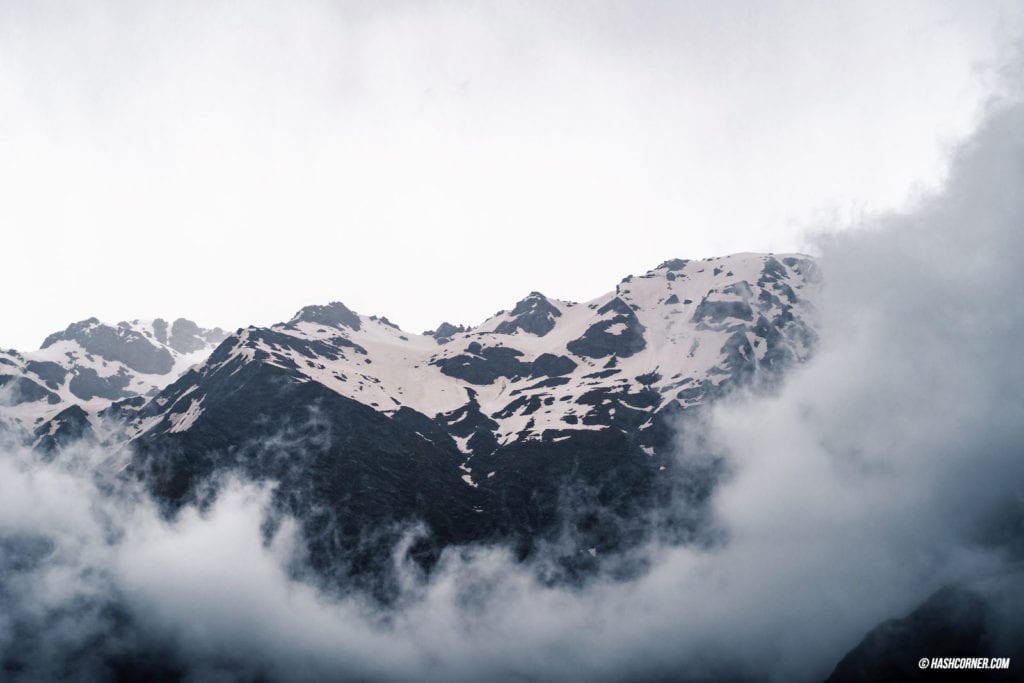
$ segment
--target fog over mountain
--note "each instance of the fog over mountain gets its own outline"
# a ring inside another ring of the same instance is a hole
[[[944,188],[903,213],[879,216],[852,230],[820,238],[818,257],[740,255],[713,262],[667,263],[586,305],[531,296],[476,328],[411,335],[337,305],[311,306],[280,326],[240,329],[172,383],[88,404],[72,419],[46,397],[5,399],[6,408],[42,411],[10,427],[0,460],[0,655],[5,677],[15,680],[571,680],[794,681],[908,679],[921,656],[1015,657],[1011,672],[987,671],[994,681],[1019,678],[1022,636],[1024,365],[1017,342],[1024,333],[1024,268],[1024,107],[1015,101],[993,102],[979,129],[955,151]],[[951,624],[963,629],[962,652],[933,651]],[[21,352],[5,370],[45,389]],[[436,404],[416,395],[408,377],[431,378]],[[78,436],[42,444],[74,418]],[[88,361],[98,377],[117,376],[111,361]],[[924,605],[926,616],[871,630]],[[83,373],[85,351],[75,351],[65,372]],[[616,474],[610,481],[587,469],[588,461]],[[686,304],[673,287],[702,292]],[[78,406],[59,384],[54,396]],[[692,340],[712,349],[701,357]]]

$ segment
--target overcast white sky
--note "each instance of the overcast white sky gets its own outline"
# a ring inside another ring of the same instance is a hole
[[[49,332],[93,314],[105,320],[184,316],[228,328],[286,320],[301,305],[338,299],[364,314],[380,314],[417,333],[444,321],[476,323],[535,289],[560,298],[587,300],[667,258],[807,249],[807,229],[842,229],[867,212],[899,207],[942,179],[946,151],[970,131],[1022,24],[1018,2],[497,2],[493,3],[329,2],[0,2],[0,346],[33,350]]]

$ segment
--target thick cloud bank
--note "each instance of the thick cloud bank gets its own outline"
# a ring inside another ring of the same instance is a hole
[[[650,547],[651,570],[631,581],[595,580],[580,589],[545,585],[500,547],[450,550],[430,578],[399,565],[405,588],[399,603],[384,611],[358,596],[328,596],[301,578],[301,538],[285,523],[269,545],[260,534],[266,491],[233,483],[205,513],[187,509],[174,523],[164,521],[144,496],[100,488],[88,474],[97,467],[87,449],[45,466],[17,447],[6,447],[0,465],[0,654],[7,677],[103,679],[126,667],[198,680],[713,680],[743,678],[783,681],[819,680],[878,621],[904,614],[942,584],[961,582],[997,599],[1005,638],[1015,634],[1010,596],[1021,547],[1024,422],[1024,308],[1018,300],[1024,290],[1024,108],[1003,105],[956,154],[946,189],[914,209],[830,238],[822,246],[821,348],[813,361],[795,370],[776,395],[735,398],[710,414],[704,435],[731,465],[713,500],[715,526],[723,541],[710,547]],[[694,457],[683,429],[680,457]]]

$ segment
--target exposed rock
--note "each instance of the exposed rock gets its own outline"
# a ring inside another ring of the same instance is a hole
[[[562,315],[560,310],[550,303],[544,295],[535,291],[516,304],[511,313],[513,319],[504,321],[495,328],[495,332],[499,334],[512,334],[518,330],[539,336],[544,336],[554,328],[556,318]]]
[[[663,262],[658,265],[657,269],[666,269],[670,272],[683,270],[689,262],[690,260],[674,258]]]
[[[174,360],[169,351],[152,343],[142,334],[126,327],[113,327],[100,323],[95,317],[69,325],[63,332],[55,333],[47,337],[41,347],[45,349],[62,340],[76,341],[87,352],[109,360],[120,361],[134,371],[149,374],[166,374],[173,368]]]
[[[620,298],[616,297],[597,310],[599,314],[616,313],[614,317],[600,321],[590,326],[580,338],[571,341],[566,345],[569,351],[578,356],[590,358],[599,358],[612,355],[628,357],[644,349],[646,344],[643,334],[644,330],[632,308]]]
[[[64,367],[57,363],[49,361],[40,361],[30,360],[26,362],[26,369],[35,374],[43,380],[50,389],[56,390],[59,386],[63,384],[68,373]]]
[[[167,321],[161,318],[157,318],[152,322],[155,337],[159,342],[166,345],[168,341],[168,325]]]
[[[872,629],[856,647],[843,657],[825,683],[932,681],[1010,681],[1006,671],[921,669],[918,664],[920,658],[944,657],[992,657],[997,651],[987,639],[987,628],[991,609],[977,593],[955,587],[946,587],[936,592],[906,617],[889,620]]]
[[[744,301],[730,300],[726,301],[714,300],[705,297],[697,307],[692,318],[694,323],[719,323],[728,318],[732,318],[744,321],[751,321],[753,317],[753,312],[750,305]]]
[[[85,440],[92,441],[95,435],[88,418],[88,414],[80,406],[72,405],[60,412],[53,418],[36,429],[34,434],[38,439],[35,449],[46,455],[51,455],[56,451],[69,444]]]
[[[565,356],[558,356],[548,353],[542,353],[532,362],[530,375],[534,377],[546,376],[553,377],[569,374],[576,369],[577,364],[569,358]]]
[[[500,377],[512,378],[530,375],[532,365],[518,360],[523,353],[510,347],[482,347],[476,341],[467,346],[467,353],[449,358],[441,358],[431,362],[440,368],[442,373],[479,385],[490,384]]]
[[[172,323],[170,336],[167,343],[174,350],[183,354],[189,354],[220,342],[228,335],[218,327],[211,330],[205,330],[201,328],[194,322],[180,317]]]
[[[89,400],[96,397],[112,400],[124,399],[132,394],[124,390],[130,384],[130,377],[123,370],[117,374],[102,378],[93,368],[79,367],[76,368],[69,384],[69,390],[77,397],[83,400]]]
[[[456,326],[448,322],[444,322],[435,330],[424,331],[422,335],[434,337],[439,345],[443,345],[449,343],[454,335],[465,332],[466,328],[462,325]]]
[[[361,327],[361,321],[358,315],[349,309],[342,302],[332,302],[326,305],[314,305],[303,307],[292,319],[289,323],[310,322],[340,328],[345,327],[358,331]]]
[[[39,401],[45,399],[49,405],[61,402],[59,396],[25,377],[10,375],[0,375],[0,405],[6,405],[10,406]]]

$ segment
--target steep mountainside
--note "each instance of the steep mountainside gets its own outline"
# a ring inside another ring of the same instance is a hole
[[[1006,681],[1019,679],[1003,669],[986,670],[938,669],[918,666],[922,658],[930,660],[934,657],[987,658],[996,653],[1017,662],[1024,648],[1020,642],[1000,642],[997,617],[994,613],[992,599],[1006,601],[1006,596],[985,596],[962,586],[947,586],[937,591],[905,617],[884,622],[869,631],[860,642],[841,659],[824,683],[854,683],[864,681],[883,683],[898,683],[916,681]]]
[[[411,555],[427,566],[451,543],[496,540],[511,542],[524,557],[542,543],[558,545],[570,575],[660,532],[687,539],[700,525],[700,511],[717,475],[715,458],[677,459],[672,441],[688,415],[735,387],[770,386],[787,366],[808,357],[814,345],[813,305],[817,280],[814,261],[799,255],[740,254],[696,261],[671,260],[587,303],[564,302],[535,292],[474,328],[447,324],[421,335],[404,332],[384,318],[360,315],[338,302],[304,307],[290,320],[267,328],[249,327],[229,335],[182,320],[104,324],[89,318],[48,337],[39,352],[0,352],[0,420],[26,434],[38,451],[52,455],[63,443],[84,437],[105,446],[127,473],[139,478],[171,509],[209,495],[227,474],[273,483],[274,511],[299,519],[315,566],[324,574],[346,579],[372,574],[405,531],[421,524]],[[644,521],[658,509],[659,526]]]
[[[516,441],[541,440],[546,432],[638,427],[671,401],[688,408],[719,394],[731,384],[769,378],[789,361],[806,358],[814,340],[805,290],[814,274],[813,262],[803,257],[744,255],[700,261],[669,261],[640,277],[628,277],[611,292],[585,304],[550,299],[536,292],[476,327],[460,331],[446,323],[436,332],[411,336],[383,318],[360,316],[339,303],[302,308],[290,321],[267,328],[247,328],[229,337],[210,360],[156,399],[136,426],[138,432],[185,431],[203,413],[203,383],[239,364],[259,363],[279,369],[296,382],[313,381],[338,394],[391,416],[405,407],[440,422],[456,439],[460,451],[473,456]],[[468,420],[478,423],[472,430],[461,424]]]
[[[204,359],[227,336],[220,328],[204,329],[184,318],[169,324],[164,320],[119,322],[115,327],[91,318],[70,325],[63,331],[48,335],[39,351],[22,353],[12,350],[0,351],[0,425],[31,433],[34,441],[49,449],[60,438],[74,438],[98,426],[101,416],[115,402],[134,399],[140,404],[178,377],[188,367]]]
[[[670,494],[664,482],[684,480],[696,503],[707,494],[713,472],[679,472],[669,444],[682,415],[736,387],[773,382],[788,364],[808,357],[814,343],[811,307],[816,279],[813,261],[801,256],[742,254],[699,261],[672,260],[641,276],[625,278],[614,290],[585,304],[556,300],[535,292],[476,327],[464,329],[447,324],[426,335],[407,334],[382,317],[358,315],[340,303],[304,307],[291,320],[268,328],[249,327],[229,336],[205,362],[189,370],[130,416],[128,432],[135,453],[132,469],[171,504],[203,495],[211,478],[231,471],[274,482],[278,508],[299,517],[323,569],[360,566],[395,540],[387,534],[371,542],[366,537],[416,520],[426,522],[427,532],[413,550],[429,560],[447,543],[511,537],[525,554],[544,535],[570,529],[589,556],[628,545],[637,535],[628,522]]]

